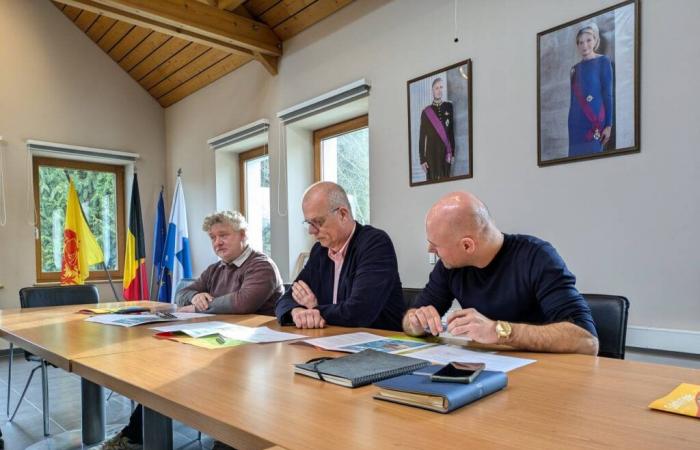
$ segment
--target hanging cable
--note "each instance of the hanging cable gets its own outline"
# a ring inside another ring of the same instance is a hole
[[[27,214],[26,218],[27,220],[27,224],[34,228],[35,241],[39,239],[38,216],[37,206],[35,203],[33,192],[33,179],[32,156],[32,150],[28,148],[26,161],[25,165],[27,176],[26,198],[27,210],[26,209]]]
[[[454,41],[455,43],[459,42],[458,34],[457,13],[457,8],[458,0],[454,0]]]
[[[7,222],[6,202],[5,179],[5,145],[4,141],[2,137],[0,137],[0,227],[4,227]]]
[[[287,129],[282,126],[282,122],[281,119],[278,123],[278,144],[279,142],[278,151],[278,166],[277,189],[277,212],[279,216],[283,217],[287,215],[287,211],[282,212],[281,208],[281,204],[280,200],[282,196],[281,193],[281,181],[282,175],[284,172],[285,180],[285,186],[287,186],[287,175],[286,171],[287,170],[282,171],[283,160],[286,168],[286,158],[283,158],[283,151],[286,156],[286,142],[284,142],[282,129]]]

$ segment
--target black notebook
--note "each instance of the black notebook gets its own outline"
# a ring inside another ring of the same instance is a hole
[[[367,349],[361,352],[337,358],[295,365],[295,373],[304,375],[348,387],[357,387],[415,371],[431,364],[424,360]]]

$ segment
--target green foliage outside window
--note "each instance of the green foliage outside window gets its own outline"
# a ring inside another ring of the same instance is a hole
[[[104,254],[106,264],[109,270],[117,270],[118,260],[116,186],[116,177],[114,173],[85,170],[67,169],[50,166],[40,166],[38,172],[40,228],[41,252],[41,264],[43,272],[60,272],[63,247],[63,234],[67,194],[69,185],[66,173],[72,178],[90,228]],[[100,265],[91,267],[92,271],[102,269]]]
[[[263,158],[260,162],[261,172],[261,187],[266,188],[270,188],[270,175],[269,160],[269,156]]]
[[[359,223],[366,224],[370,223],[369,184],[369,128],[363,128],[355,131],[337,136],[337,181],[348,193],[355,218]]]

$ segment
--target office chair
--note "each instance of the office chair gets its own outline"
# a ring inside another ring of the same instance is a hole
[[[27,287],[20,289],[19,294],[21,308],[28,308],[99,303],[99,294],[95,285],[77,285],[71,286]],[[9,420],[10,422],[14,419],[23,400],[33,376],[37,370],[41,368],[42,382],[42,404],[44,435],[49,436],[49,412],[48,379],[47,369],[49,365],[43,358],[26,351],[24,355],[27,361],[39,363],[30,373],[19,400]],[[12,370],[12,364],[14,353],[14,345],[10,342],[9,355],[7,401],[6,411],[9,416],[10,404],[10,393]]]
[[[594,318],[599,341],[599,351],[598,356],[620,359],[624,359],[625,353],[626,336],[628,317],[629,303],[628,299],[622,296],[595,294],[582,294],[591,309],[593,320]]]
[[[178,281],[175,291],[176,293],[180,291],[181,289],[185,288],[191,284],[195,281],[195,278],[182,278],[182,279]]]
[[[412,307],[413,304],[423,290],[418,288],[403,288],[402,291],[403,295],[404,303],[407,309]]]

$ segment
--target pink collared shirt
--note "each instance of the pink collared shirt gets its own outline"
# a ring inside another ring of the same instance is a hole
[[[334,271],[333,304],[337,304],[337,294],[340,274],[349,243],[353,236],[356,228],[356,222],[349,237],[340,250],[336,252],[329,248],[328,251],[328,256],[334,263]]]

